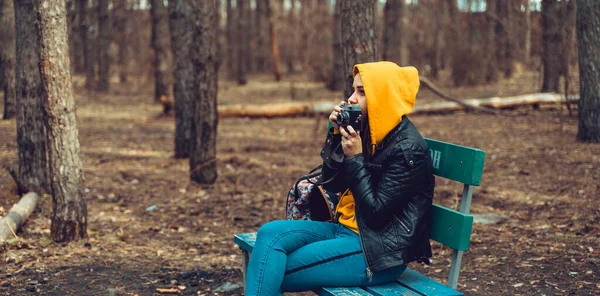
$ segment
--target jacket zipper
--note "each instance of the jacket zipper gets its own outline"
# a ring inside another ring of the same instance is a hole
[[[357,220],[357,223],[359,239],[365,260],[366,266],[366,273],[368,282],[371,282],[373,274],[370,268],[369,260],[368,259],[364,245],[362,235],[361,236],[362,231],[360,229],[360,224]],[[356,201],[355,204],[355,217],[358,216],[358,207]]]

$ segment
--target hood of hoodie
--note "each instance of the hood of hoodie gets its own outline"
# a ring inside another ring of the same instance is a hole
[[[392,62],[374,62],[355,65],[353,71],[354,75],[360,73],[365,91],[370,132],[372,147],[379,145],[389,132],[401,122],[403,116],[408,114],[413,110],[420,83],[417,69],[413,67],[400,67],[396,64]]]

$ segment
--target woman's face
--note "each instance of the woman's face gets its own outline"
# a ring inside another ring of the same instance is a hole
[[[356,105],[356,104],[360,105],[363,117],[367,115],[367,109],[366,98],[364,89],[361,77],[359,73],[357,73],[354,77],[353,87],[354,91],[350,98],[348,100],[348,104],[352,105]]]

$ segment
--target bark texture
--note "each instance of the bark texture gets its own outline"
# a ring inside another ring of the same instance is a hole
[[[236,14],[237,18],[236,43],[236,75],[237,81],[239,85],[244,85],[247,83],[247,79],[246,74],[247,70],[246,66],[247,64],[246,60],[250,57],[247,56],[248,52],[246,46],[245,47],[248,36],[245,31],[246,23],[246,5],[247,5],[246,1],[237,1]]]
[[[229,77],[233,77],[235,72],[235,61],[234,42],[235,32],[234,11],[232,7],[232,0],[226,0],[226,12],[227,16],[226,27],[227,49],[227,73]]]
[[[400,65],[401,64],[402,34],[402,20],[404,7],[404,0],[387,0],[384,9],[384,23],[385,23],[383,35],[383,48],[382,56],[383,60],[392,61]]]
[[[155,89],[155,93],[154,97],[156,102],[159,102],[162,96],[168,97],[169,95],[168,70],[169,72],[168,61],[168,11],[164,4],[163,0],[152,0],[151,6],[152,30],[151,43],[154,53],[154,67]]]
[[[542,0],[542,51],[543,77],[542,92],[559,92],[559,81],[561,69],[561,59],[560,50],[562,38],[560,23],[560,3],[555,0]]]
[[[115,30],[116,36],[113,37],[118,45],[118,52],[119,82],[123,83],[127,82],[128,48],[128,43],[127,41],[129,36],[127,16],[128,12],[127,7],[127,0],[114,0],[114,19]]]
[[[3,40],[2,45],[0,45],[0,86],[4,92],[4,112],[2,118],[6,120],[14,118],[16,115],[16,98],[15,81],[16,77],[15,70],[15,29],[14,14],[12,0],[0,0],[0,39]]]
[[[16,61],[17,134],[19,171],[18,177],[25,191],[33,191],[41,194],[49,192],[46,163],[46,144],[43,113],[41,104],[42,96],[42,85],[40,72],[38,67],[39,61],[39,41],[35,26],[36,18],[32,0],[15,0]]]
[[[194,111],[194,122],[192,128],[192,147],[190,157],[190,179],[200,184],[213,184],[218,177],[217,170],[216,145],[218,118],[217,107],[217,95],[218,69],[216,47],[216,25],[213,19],[216,15],[214,0],[194,0],[192,11],[194,18],[194,36],[192,52],[195,75],[194,87],[196,100]]]
[[[168,6],[169,18],[169,22],[171,33],[171,47],[173,55],[173,75],[174,79],[173,84],[175,123],[174,153],[176,158],[186,158],[190,155],[192,132],[192,125],[194,118],[194,101],[195,97],[194,92],[194,85],[195,69],[192,60],[192,54],[194,31],[190,29],[194,27],[194,16],[192,13],[194,5],[188,0],[171,0]]]
[[[353,67],[355,64],[375,61],[377,57],[375,17],[376,0],[341,0],[341,12],[342,46],[343,52],[344,66],[342,70],[345,74],[345,79],[344,98],[349,98],[353,92],[352,83],[353,85]]]
[[[98,56],[98,82],[97,89],[100,91],[106,91],[109,89],[110,71],[110,66],[109,55],[111,27],[109,12],[109,0],[98,0],[98,40],[97,44]]]
[[[343,54],[341,34],[341,20],[340,16],[341,12],[341,1],[336,1],[334,10],[333,25],[333,32],[332,36],[333,40],[332,45],[333,56],[332,61],[332,68],[327,85],[328,89],[333,91],[336,90],[342,90],[344,87],[345,74],[344,67]]]
[[[281,81],[280,65],[280,61],[279,48],[277,36],[276,31],[276,26],[273,14],[273,10],[271,7],[269,0],[264,0],[265,2],[267,17],[269,25],[271,46],[272,59],[273,63],[273,73],[276,81]]]
[[[92,89],[96,86],[95,77],[94,49],[94,31],[91,25],[91,17],[88,12],[88,0],[76,0],[76,6],[79,23],[79,32],[82,45],[81,48],[83,51],[83,61],[86,80],[85,81],[85,85],[87,89]]]
[[[579,119],[577,139],[583,142],[600,143],[600,87],[599,83],[600,79],[600,2],[593,0],[577,0],[577,18],[576,22],[579,51],[580,96],[579,107]]]
[[[83,174],[79,142],[75,102],[73,97],[68,49],[68,38],[66,20],[66,9],[64,0],[37,0],[35,8],[37,19],[37,31],[40,44],[40,57],[39,70],[41,74],[43,83],[43,103],[47,136],[50,183],[53,200],[53,207],[51,231],[51,236],[54,241],[61,242],[70,241],[87,236],[87,209],[83,191]]]

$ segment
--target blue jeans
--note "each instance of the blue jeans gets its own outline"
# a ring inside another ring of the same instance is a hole
[[[399,276],[405,269],[405,265],[384,270],[372,275],[371,279],[367,279],[366,265],[358,234],[339,224],[323,222],[300,220],[280,220],[267,223],[259,228],[255,245],[250,257],[246,279],[245,296],[255,295],[259,296],[280,295],[284,292],[295,292],[306,291],[319,287],[343,287],[376,285],[391,282]]]

